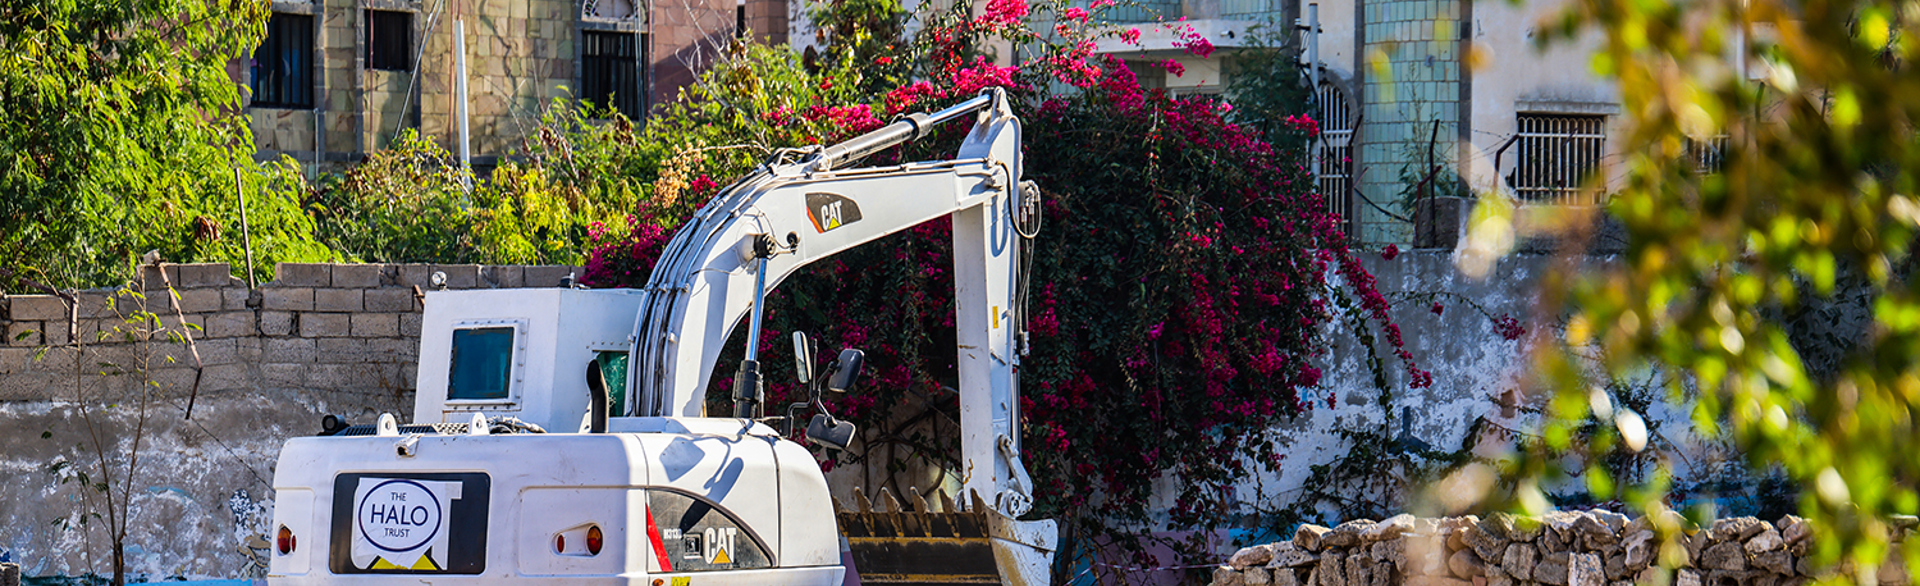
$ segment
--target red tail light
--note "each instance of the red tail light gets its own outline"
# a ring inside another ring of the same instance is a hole
[[[597,555],[601,551],[603,544],[603,535],[601,530],[596,524],[588,529],[586,537],[586,545],[589,555]]]
[[[283,525],[278,528],[276,542],[278,552],[283,555],[291,553],[296,547],[296,538],[289,528]]]

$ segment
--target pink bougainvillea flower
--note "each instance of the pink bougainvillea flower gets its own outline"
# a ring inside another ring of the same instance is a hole
[[[1176,77],[1181,77],[1185,71],[1185,67],[1175,60],[1171,59],[1166,59],[1161,65],[1166,71]]]
[[[1141,32],[1139,28],[1135,27],[1131,27],[1121,33],[1120,37],[1123,42],[1132,45],[1139,45]]]
[[[876,58],[875,63],[882,65],[890,65],[893,61],[892,57],[883,55]]]
[[[1088,11],[1082,8],[1076,7],[1071,7],[1062,12],[1062,18],[1068,20],[1081,22],[1085,22],[1089,19],[1090,15]]]
[[[1016,87],[1013,77],[1018,71],[1017,66],[1000,67],[992,64],[985,55],[977,58],[973,67],[958,69],[947,82],[951,89],[945,94],[951,96],[971,96],[988,87]]]
[[[1517,340],[1525,334],[1526,330],[1520,323],[1518,319],[1506,314],[1503,314],[1493,320],[1493,325],[1495,332],[1502,336],[1506,340]]]
[[[1095,0],[1090,6],[1092,10],[1098,10],[1102,8],[1109,7],[1116,5],[1116,0]]]
[[[1443,315],[1444,310],[1444,306],[1438,302],[1434,302],[1431,307],[1431,312],[1436,315]]]
[[[695,193],[705,193],[713,190],[718,187],[718,183],[708,175],[702,174],[689,183],[689,189]]]
[[[1398,256],[1399,250],[1397,245],[1389,244],[1386,248],[1382,250],[1381,255],[1382,259],[1391,261]]]
[[[1029,14],[1029,6],[1025,0],[990,0],[979,20],[983,24],[990,28],[1002,27],[1017,24]]]

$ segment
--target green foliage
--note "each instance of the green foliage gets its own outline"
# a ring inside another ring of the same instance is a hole
[[[313,193],[309,206],[318,220],[318,238],[349,258],[363,262],[428,262],[509,264],[580,264],[593,225],[624,225],[624,216],[641,208],[651,189],[642,181],[652,165],[658,165],[657,147],[644,141],[629,121],[610,111],[596,112],[566,100],[555,100],[526,144],[526,159],[503,163],[482,183],[469,176],[444,148],[410,130],[403,131],[388,148],[370,154],[367,161],[343,174],[328,176]],[[612,116],[611,122],[594,122],[594,115]]]
[[[252,163],[253,144],[240,107],[240,95],[226,68],[235,56],[247,54],[263,35],[268,9],[266,3],[207,0],[157,0],[133,3],[98,0],[54,0],[0,4],[0,162],[0,265],[0,269],[58,287],[92,286],[124,280],[132,257],[153,249],[170,261],[230,261],[241,267],[239,205],[235,193],[235,167],[248,187],[249,223],[263,230],[254,236],[256,259],[269,269],[274,261],[324,260],[328,251],[312,242],[293,194],[263,187],[281,183],[287,168]],[[0,289],[20,290],[19,283],[0,278]]]
[[[1822,536],[1814,554],[1817,564],[1849,562],[1844,578],[1872,584],[1881,557],[1889,553],[1887,516],[1920,513],[1920,422],[1920,282],[1912,278],[1913,246],[1920,224],[1920,135],[1920,79],[1910,68],[1920,54],[1920,20],[1908,5],[1878,0],[1713,0],[1681,4],[1653,4],[1628,0],[1581,0],[1549,27],[1562,39],[1589,31],[1603,41],[1593,70],[1619,83],[1628,130],[1616,169],[1625,174],[1609,207],[1632,237],[1622,259],[1585,278],[1561,277],[1571,292],[1546,291],[1547,308],[1567,303],[1573,317],[1562,347],[1576,350],[1594,344],[1614,350],[1601,364],[1615,374],[1657,368],[1681,374],[1667,388],[1672,398],[1695,403],[1694,422],[1703,434],[1727,436],[1758,470],[1775,467],[1802,489],[1798,507]],[[1871,322],[1847,351],[1823,358],[1823,376],[1814,376],[1778,317],[1833,295],[1850,270],[1863,277]],[[1542,352],[1534,371],[1559,390],[1551,411],[1561,423],[1544,431],[1549,445],[1570,447],[1571,429],[1591,416],[1615,420],[1624,414],[1587,399],[1593,378],[1580,360],[1562,352]],[[1726,136],[1725,166],[1707,173],[1684,163],[1692,145],[1718,136]],[[1663,510],[1659,490],[1638,490],[1625,495],[1645,511]],[[1730,50],[1759,77],[1737,76],[1725,61]],[[1544,477],[1550,465],[1530,460],[1522,471]],[[1908,568],[1920,560],[1920,550],[1907,548]]]

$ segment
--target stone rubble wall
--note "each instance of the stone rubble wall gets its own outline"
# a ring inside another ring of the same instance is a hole
[[[1240,549],[1213,572],[1213,586],[1622,586],[1656,583],[1661,543],[1649,520],[1601,510],[1587,511],[1554,511],[1538,519],[1496,514],[1484,520],[1474,516],[1431,519],[1402,514],[1384,521],[1354,520],[1330,528],[1307,524],[1297,529],[1292,540]],[[1752,517],[1720,519],[1683,537],[1687,560],[1673,577],[1675,586],[1801,586],[1820,574],[1809,565],[1810,526],[1791,514],[1772,524]],[[1908,584],[1907,572],[1896,557],[1877,573],[1880,585]]]

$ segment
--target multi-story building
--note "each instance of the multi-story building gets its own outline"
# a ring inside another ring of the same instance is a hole
[[[1131,61],[1145,84],[1179,92],[1219,93],[1231,81],[1236,52],[1247,49],[1251,35],[1316,46],[1319,58],[1318,117],[1324,134],[1316,155],[1323,193],[1362,243],[1445,246],[1459,233],[1459,206],[1420,205],[1411,201],[1419,184],[1435,166],[1460,177],[1475,190],[1506,189],[1522,202],[1537,205],[1595,205],[1603,192],[1579,189],[1586,177],[1604,172],[1618,141],[1609,139],[1620,109],[1616,87],[1592,73],[1588,63],[1595,44],[1582,41],[1536,49],[1536,23],[1567,5],[1561,0],[1494,1],[1456,0],[1328,0],[1312,5],[1309,0],[1148,0],[1128,9],[1120,18],[1138,22],[1143,34],[1138,45],[1108,39],[1100,50]],[[1218,51],[1204,58],[1181,49],[1176,29],[1186,26],[1207,37]],[[1184,65],[1185,73],[1175,77],[1152,65],[1170,59]],[[1317,12],[1319,35],[1306,35],[1299,22]],[[1185,17],[1179,28],[1152,25]]]
[[[470,146],[475,165],[483,170],[513,152],[553,97],[574,97],[613,107],[637,121],[656,105],[672,100],[724,46],[749,29],[763,42],[785,43],[789,6],[782,0],[683,0],[647,3],[639,0],[275,0],[267,35],[241,74],[250,90],[249,112],[260,158],[276,158],[284,154],[317,168],[337,168],[389,143],[401,130],[410,128],[450,149],[456,149],[455,22],[464,24]]]

